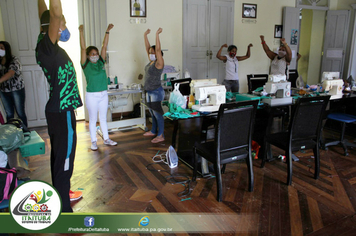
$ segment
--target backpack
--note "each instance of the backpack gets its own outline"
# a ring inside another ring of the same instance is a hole
[[[141,116],[141,112],[140,103],[138,103],[134,105],[134,107],[133,111],[130,115],[131,118],[137,118]]]
[[[9,169],[4,168],[0,168],[0,203],[4,200],[5,200],[9,199],[13,191],[14,191],[18,184],[17,181],[17,173],[15,168]]]

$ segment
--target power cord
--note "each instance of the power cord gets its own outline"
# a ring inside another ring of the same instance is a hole
[[[165,154],[158,155],[159,151],[158,152],[152,159],[154,163],[151,163],[146,166],[147,169],[151,171],[161,172],[165,172],[169,174],[168,176],[164,176],[168,183],[175,184],[180,184],[184,186],[184,190],[178,193],[178,197],[185,197],[190,195],[191,191],[190,186],[191,182],[190,178],[186,175],[175,174],[173,175],[171,174],[167,171],[163,169],[156,169],[152,167],[151,166],[155,164],[158,164],[162,162],[168,165]],[[156,160],[158,156],[160,159]]]

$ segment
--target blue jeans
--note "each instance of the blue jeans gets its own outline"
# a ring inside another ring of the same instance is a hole
[[[6,117],[7,121],[12,118],[14,118],[14,113],[15,109],[18,116],[26,126],[27,127],[28,126],[27,121],[27,117],[25,111],[25,88],[23,88],[23,89],[15,91],[9,92],[0,92],[0,96],[6,113]]]
[[[223,85],[225,85],[227,93],[228,92],[231,90],[231,92],[239,92],[239,81],[237,80],[224,80],[223,83]]]
[[[150,111],[152,118],[152,125],[151,132],[158,135],[156,136],[158,136],[162,135],[164,131],[164,120],[163,115],[151,109],[148,110]],[[158,89],[150,91],[146,91],[146,98],[147,102],[152,102],[163,101],[165,94],[165,93],[162,87],[159,87]]]

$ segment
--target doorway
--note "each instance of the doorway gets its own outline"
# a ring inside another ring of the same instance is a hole
[[[41,68],[37,65],[35,57],[35,50],[37,43],[37,39],[40,32],[40,25],[38,17],[37,0],[19,1],[12,1],[0,0],[1,14],[3,23],[4,35],[5,40],[11,44],[13,54],[18,57],[22,65],[22,73],[25,83],[26,98],[25,105],[25,109],[28,120],[28,127],[47,126],[45,115],[45,106],[48,100],[49,94],[49,87]],[[82,76],[80,62],[80,49],[78,46],[79,39],[78,26],[78,7],[77,0],[73,1],[62,1],[63,12],[67,22],[67,26],[71,33],[71,37],[69,41],[65,43],[59,43],[60,46],[66,50],[73,62],[77,73],[77,79],[80,92],[83,101]],[[76,110],[76,119],[84,119],[84,106]],[[49,6],[49,1],[45,0],[47,6]]]
[[[225,74],[224,64],[216,58],[216,55],[221,46],[226,43],[227,45],[233,44],[234,20],[234,0],[184,0],[183,5],[183,70],[188,70],[192,79],[196,79],[217,78],[219,84],[223,81]]]
[[[298,72],[305,82],[310,85],[318,84],[320,80],[320,76],[322,56],[323,45],[325,30],[325,23],[326,11],[322,10],[302,9],[300,13],[301,18],[300,25],[300,38],[299,53],[301,56],[300,60],[298,60]]]

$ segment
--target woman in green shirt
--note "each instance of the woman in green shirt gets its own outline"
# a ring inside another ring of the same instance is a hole
[[[81,57],[81,63],[86,79],[87,83],[85,99],[89,115],[89,128],[91,139],[91,149],[94,151],[98,149],[97,145],[96,128],[97,115],[99,111],[100,124],[103,135],[105,145],[113,146],[118,144],[110,139],[108,134],[107,121],[108,98],[107,89],[108,89],[107,82],[107,77],[105,67],[105,60],[110,31],[114,26],[113,24],[109,24],[107,28],[100,55],[98,49],[94,46],[86,47],[83,31],[84,29],[83,25],[80,25],[79,29],[80,33]]]

